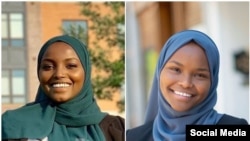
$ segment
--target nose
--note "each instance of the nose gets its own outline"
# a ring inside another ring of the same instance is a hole
[[[182,75],[179,81],[179,85],[180,85],[184,88],[191,88],[193,86],[192,77],[193,76],[187,75]]]
[[[65,77],[66,71],[64,67],[60,66],[56,67],[56,69],[54,71],[54,77],[57,78],[61,78]]]

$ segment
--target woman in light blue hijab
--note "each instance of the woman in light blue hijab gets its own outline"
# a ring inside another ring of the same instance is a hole
[[[200,31],[192,30],[185,30],[175,34],[166,42],[161,51],[156,70],[150,95],[148,107],[147,108],[145,124],[133,129],[127,130],[127,141],[134,140],[140,141],[153,140],[157,141],[161,140],[172,141],[185,141],[186,125],[222,124],[248,124],[245,119],[241,119],[224,114],[220,114],[214,109],[217,99],[217,91],[219,67],[219,52],[216,45],[210,37]],[[170,84],[170,79],[173,80],[177,78],[181,82],[176,82],[176,84]],[[180,64],[177,59],[182,59]],[[182,64],[183,61],[187,64]]]

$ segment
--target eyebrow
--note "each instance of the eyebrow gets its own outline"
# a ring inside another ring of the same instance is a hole
[[[184,65],[178,62],[179,61],[172,60],[170,61],[169,62],[169,63],[173,63],[179,66],[183,66]],[[209,69],[205,68],[199,68],[196,70],[201,71],[205,71],[210,72]]]
[[[172,61],[169,61],[169,63],[173,63],[180,66],[184,66],[182,64],[174,60],[170,60]]]
[[[47,61],[51,62],[55,61],[51,58],[45,58],[40,61]],[[63,61],[67,61],[74,60],[81,61],[79,59],[75,58],[67,58]]]

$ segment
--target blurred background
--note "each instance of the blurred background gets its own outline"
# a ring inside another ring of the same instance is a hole
[[[92,79],[95,97],[97,98],[97,102],[102,111],[125,117],[124,104],[125,67],[125,58],[124,54],[125,42],[125,3],[123,2],[35,2],[23,1],[13,2],[1,2],[2,32],[1,48],[2,54],[2,77],[1,81],[2,109],[2,113],[8,110],[17,108],[27,103],[34,101],[39,83],[37,76],[37,55],[42,45],[49,39],[55,36],[66,34],[74,36],[84,42],[87,46],[91,55],[92,67]]]
[[[91,58],[93,62],[93,84],[95,87],[95,95],[102,111],[120,115],[126,118],[126,128],[131,128],[139,125],[144,122],[145,110],[147,103],[152,80],[158,56],[163,45],[170,36],[176,32],[186,29],[196,29],[205,32],[214,40],[218,47],[220,52],[221,58],[220,74],[218,90],[218,101],[215,109],[222,113],[225,113],[244,118],[250,121],[249,103],[250,99],[249,94],[249,2],[125,2],[102,2],[91,3],[65,2],[9,2],[1,2],[2,32],[1,48],[2,54],[2,77],[1,81],[2,103],[2,112],[11,109],[17,108],[29,102],[34,101],[37,90],[38,84],[36,65],[38,52],[45,41],[54,36],[64,34],[69,34],[80,39],[88,45],[90,53],[95,57]],[[126,57],[126,65],[124,67],[125,55]],[[126,41],[126,53],[124,51]],[[126,66],[126,76],[124,71]]]
[[[195,29],[206,33],[214,40],[218,47],[220,52],[220,64],[219,83],[217,92],[218,94],[218,100],[215,108],[218,112],[230,114],[237,117],[244,118],[250,121],[249,110],[249,55],[249,2],[126,2],[126,107],[126,128],[128,129],[143,124],[149,93],[154,72],[158,57],[162,47],[169,37],[176,32],[186,29]]]

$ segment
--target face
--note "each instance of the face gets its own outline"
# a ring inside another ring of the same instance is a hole
[[[42,88],[45,92],[47,96],[57,103],[62,103],[68,101],[76,96],[80,91],[83,85],[85,76],[84,70],[80,61],[80,60],[77,55],[73,48],[69,45],[63,42],[56,42],[52,44],[48,47],[48,48],[44,54],[40,65],[39,74],[39,78],[40,84]]]
[[[194,43],[188,43],[176,51],[173,55],[168,61],[165,65],[161,72],[160,77],[160,88],[163,95],[165,99],[171,106],[175,110],[181,112],[189,110],[204,100],[208,94],[211,84],[209,67],[207,59],[204,50],[198,45]]]

